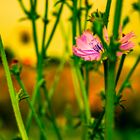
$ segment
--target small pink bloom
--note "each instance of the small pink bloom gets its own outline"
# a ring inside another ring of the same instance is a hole
[[[136,36],[135,35],[133,32],[131,32],[127,34],[126,35],[122,34],[122,29],[120,28],[119,32],[121,35],[122,36],[119,40],[119,41],[121,45],[119,46],[119,50],[121,50],[117,52],[117,56],[121,56],[122,54],[127,53],[131,50],[133,49],[134,45],[134,44],[130,39]],[[103,32],[104,36],[106,42],[109,43],[109,39],[107,30],[104,26]]]
[[[93,34],[89,31],[85,31],[82,35],[76,38],[76,44],[77,45],[73,46],[73,52],[75,55],[80,57],[87,61],[98,60],[101,58],[101,53],[102,55],[103,48],[98,38],[92,35]]]

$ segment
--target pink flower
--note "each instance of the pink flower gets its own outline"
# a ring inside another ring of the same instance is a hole
[[[136,36],[135,35],[133,32],[131,32],[127,34],[126,35],[122,34],[121,27],[119,32],[121,37],[119,40],[120,45],[121,44],[119,47],[119,51],[117,52],[117,56],[121,56],[123,54],[127,53],[133,49],[134,45],[134,44],[130,39]],[[103,32],[105,41],[108,43],[109,43],[109,39],[107,30],[104,26]]]
[[[76,44],[77,45],[73,46],[73,53],[77,56],[82,58],[87,61],[98,60],[100,59],[103,51],[103,49],[102,45],[97,37],[93,36],[91,32],[89,31],[84,31],[84,33],[80,36],[76,38]]]
[[[119,48],[121,50],[116,54],[119,56],[125,53],[127,53],[131,50],[132,50],[135,45],[134,44],[130,39],[136,36],[135,35],[133,32],[131,32],[125,35],[123,35],[123,36],[119,41],[121,44]]]

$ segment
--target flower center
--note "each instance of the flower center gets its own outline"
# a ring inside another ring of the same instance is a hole
[[[99,53],[104,50],[102,48],[98,41],[94,40],[91,40],[91,42],[89,44],[92,48],[93,49],[97,52]]]
[[[92,48],[99,53],[101,53],[99,52],[103,50],[102,49],[100,45],[98,44],[97,44]]]

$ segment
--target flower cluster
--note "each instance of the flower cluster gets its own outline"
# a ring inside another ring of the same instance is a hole
[[[100,60],[102,56],[102,54],[104,51],[104,49],[99,38],[96,36],[91,33],[93,32],[91,32],[87,30],[88,31],[84,31],[82,35],[78,37],[76,37],[76,45],[73,46],[73,51],[74,55],[78,56],[78,57],[82,58],[86,61]],[[133,49],[134,45],[134,44],[130,39],[134,37],[135,36],[133,32],[131,32],[125,35],[121,33],[121,37],[122,36],[118,41],[120,43],[119,50],[117,52],[117,56],[121,56],[122,54],[127,53],[131,50]],[[109,39],[108,34],[106,28],[104,28],[103,31],[104,37],[106,42],[109,43]]]

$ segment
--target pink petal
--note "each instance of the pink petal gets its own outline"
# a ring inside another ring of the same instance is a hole
[[[131,32],[127,34],[119,40],[121,41],[119,42],[124,43],[128,41],[133,37],[135,37],[135,34],[132,32]]]
[[[86,36],[87,42],[87,43],[91,42],[94,38],[92,33],[91,32],[87,30],[88,31],[84,31],[83,35]]]
[[[127,43],[123,43],[120,47],[120,50],[124,50],[125,51],[130,50],[134,47],[134,43],[130,42],[125,42]]]
[[[78,37],[76,40],[76,46],[79,48],[86,50],[91,49],[91,47],[80,38],[82,37]]]

